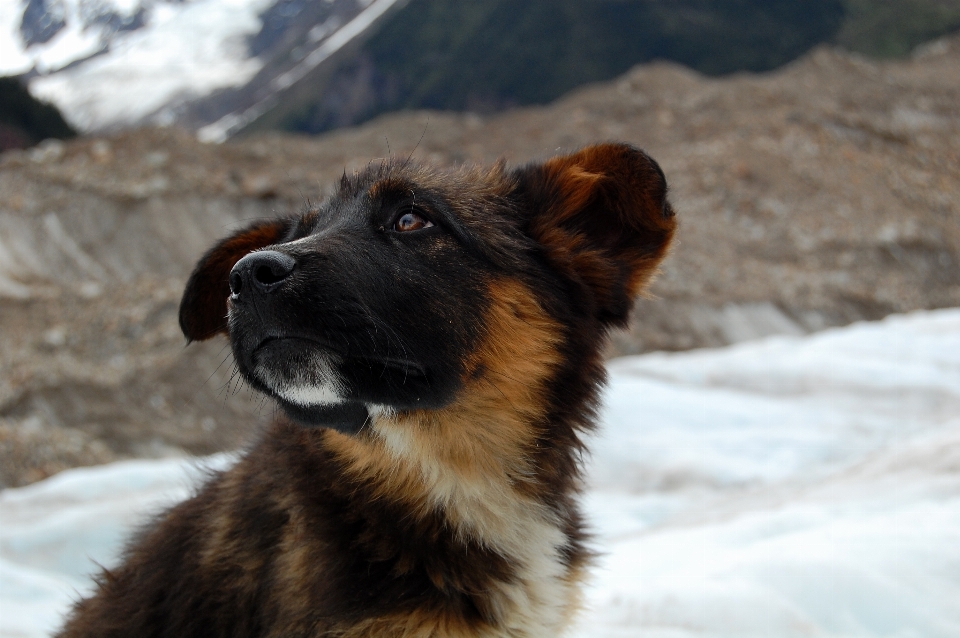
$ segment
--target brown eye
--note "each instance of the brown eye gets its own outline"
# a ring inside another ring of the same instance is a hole
[[[394,224],[394,230],[400,232],[415,231],[431,227],[435,224],[414,212],[407,212],[399,217]]]

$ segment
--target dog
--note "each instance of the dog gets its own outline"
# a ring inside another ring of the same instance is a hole
[[[253,223],[218,243],[201,258],[186,285],[178,317],[188,341],[228,335],[239,371],[250,386],[277,400],[278,417],[234,467],[212,476],[197,495],[165,512],[128,547],[121,566],[101,573],[95,594],[77,603],[60,637],[409,637],[552,637],[561,634],[580,606],[580,589],[592,558],[577,501],[585,435],[594,429],[604,372],[602,350],[608,330],[626,324],[633,300],[648,285],[669,247],[677,225],[662,170],[645,152],[628,145],[607,143],[511,169],[504,165],[443,170],[408,161],[384,160],[341,180],[334,196],[301,214]]]

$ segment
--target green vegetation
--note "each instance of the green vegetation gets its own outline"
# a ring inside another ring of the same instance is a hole
[[[400,81],[403,95],[399,105],[441,108],[465,108],[546,102],[581,84],[615,77],[641,61],[670,59],[711,75],[743,70],[762,71],[780,66],[832,35],[840,25],[843,10],[838,0],[775,0],[747,1],[672,0],[666,3],[631,0],[477,0],[468,3],[432,0],[413,0],[370,40],[367,50],[379,70]]]
[[[493,111],[516,105],[546,103],[582,84],[611,79],[637,64],[657,60],[672,60],[708,75],[771,70],[799,57],[817,44],[833,43],[870,56],[888,57],[905,55],[920,43],[960,28],[960,0],[412,0],[387,18],[354,55],[345,56],[337,70],[309,86],[264,119],[272,126],[312,133],[360,122],[387,111],[412,108]]]
[[[842,26],[834,38],[836,43],[850,50],[881,58],[901,57],[909,54],[917,45],[953,32],[960,30],[960,0],[844,0],[845,17]]]
[[[835,32],[843,15],[839,0],[767,0],[714,2],[707,0],[638,1],[634,0],[556,0],[549,2],[506,0],[475,0],[469,3],[452,0],[414,0],[370,41],[367,48],[377,68],[401,87],[397,106],[463,109],[546,102],[583,83],[613,78],[639,62],[667,58],[712,75],[741,70],[765,71],[789,61]]]
[[[550,2],[509,0],[412,0],[404,10],[396,14],[368,44],[367,50],[377,68],[400,87],[396,106],[459,109],[546,102],[583,83],[613,78],[638,63],[658,59],[671,59],[708,74],[722,74],[740,70],[762,71],[775,68],[832,36],[844,17],[840,0],[728,0],[724,2],[705,0],[640,1],[636,0],[555,0]]]
[[[65,139],[75,136],[76,132],[69,126],[55,106],[38,101],[30,95],[17,77],[0,77],[0,151],[14,148],[30,146],[46,138],[56,138]]]

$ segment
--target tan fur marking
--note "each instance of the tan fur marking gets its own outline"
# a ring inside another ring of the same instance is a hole
[[[234,565],[238,567],[232,581],[238,588],[248,592],[254,592],[258,586],[255,576],[266,560],[264,556],[254,550],[235,532],[243,527],[244,521],[237,520],[234,504],[237,496],[243,489],[242,484],[245,475],[237,472],[228,472],[223,475],[222,482],[218,487],[224,497],[213,500],[215,507],[206,513],[206,527],[208,531],[199,555],[199,562],[212,573],[216,573]]]
[[[277,635],[290,635],[295,633],[300,614],[308,613],[313,607],[311,599],[303,584],[313,580],[313,575],[326,569],[324,547],[318,547],[316,538],[311,536],[300,505],[295,498],[286,498],[283,506],[290,518],[285,527],[275,568],[276,580],[275,587],[282,592],[275,599],[282,602],[281,618],[285,618],[288,625],[287,633]]]
[[[331,638],[479,638],[484,635],[483,630],[475,626],[471,626],[459,619],[443,613],[432,613],[421,611],[417,611],[407,614],[398,614],[366,620],[338,630],[330,631]]]
[[[381,179],[372,184],[368,190],[368,196],[372,199],[378,198],[387,192],[403,189],[405,182],[395,178],[384,178],[386,179]]]

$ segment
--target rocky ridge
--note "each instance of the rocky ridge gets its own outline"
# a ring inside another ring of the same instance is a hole
[[[776,73],[709,79],[673,64],[639,66],[613,82],[584,88],[549,106],[517,110],[489,118],[466,114],[415,112],[385,116],[364,126],[314,138],[269,134],[209,146],[178,130],[148,129],[66,142],[49,141],[34,149],[0,155],[0,485],[21,485],[67,467],[128,457],[212,452],[248,442],[274,408],[239,387],[224,341],[185,346],[175,320],[181,287],[195,260],[210,243],[245,221],[318,201],[338,176],[391,153],[440,163],[526,161],[599,140],[626,140],[647,149],[664,167],[682,226],[679,243],[628,332],[615,336],[610,355],[719,345],[772,334],[797,334],[915,309],[960,305],[960,37],[929,44],[908,61],[877,63],[824,47]]]

